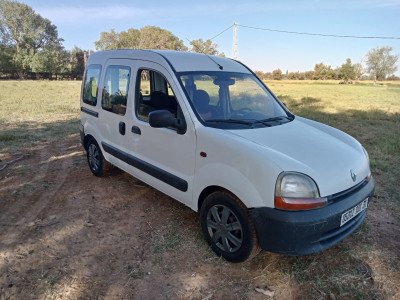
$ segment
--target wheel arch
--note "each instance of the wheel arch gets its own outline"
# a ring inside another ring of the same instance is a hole
[[[95,138],[90,134],[86,134],[88,135],[85,135],[83,142],[83,147],[84,145],[85,150],[87,150],[87,146],[90,139],[92,138],[97,142]]]
[[[252,258],[258,254],[261,250],[253,219],[251,217],[247,206],[236,195],[225,188],[216,185],[206,187],[200,194],[198,205],[199,205],[200,216],[203,235],[213,251],[218,255],[231,262],[241,262]],[[219,222],[220,225],[217,225],[218,221],[214,220],[214,226],[208,225],[209,221],[210,209],[217,206],[225,211],[228,210],[229,214],[233,214],[234,220],[229,222],[239,223],[239,228],[229,230],[231,236],[236,231],[241,231],[240,235],[236,236],[240,241],[236,239],[237,242],[228,237],[228,233],[223,233],[223,229],[217,229],[223,227],[228,230],[228,222],[231,216],[224,221],[222,217]],[[220,234],[225,234],[225,238],[226,242],[219,241],[220,237],[215,240],[213,236],[218,230]],[[228,244],[233,243],[233,252]],[[210,195],[210,202],[204,200]],[[221,243],[228,246],[222,248]],[[215,229],[210,229],[210,227]]]
[[[244,207],[246,207],[239,197],[227,189],[223,187],[216,185],[211,185],[213,186],[209,186],[203,189],[198,198],[198,200],[197,211],[200,212],[202,206],[206,198],[211,194],[218,191],[222,191],[230,194],[236,198],[237,200],[241,202]]]

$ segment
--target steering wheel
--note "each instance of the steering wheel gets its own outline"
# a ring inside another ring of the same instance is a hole
[[[243,107],[245,108],[242,108],[236,111],[236,113],[246,113],[254,111],[253,110],[247,107]]]

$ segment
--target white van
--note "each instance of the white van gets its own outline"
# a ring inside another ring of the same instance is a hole
[[[215,252],[229,261],[238,262],[252,257],[262,249],[273,252],[294,255],[315,253],[336,244],[357,229],[366,217],[367,207],[374,194],[374,181],[371,176],[368,154],[358,141],[343,132],[323,124],[293,115],[251,70],[239,62],[229,59],[202,54],[171,51],[137,50],[113,50],[91,54],[88,60],[82,85],[81,106],[82,116],[80,129],[82,143],[87,152],[89,166],[94,175],[101,176],[107,163],[112,164],[199,212],[204,236]]]

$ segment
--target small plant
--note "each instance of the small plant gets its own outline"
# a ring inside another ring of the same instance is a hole
[[[59,281],[61,277],[60,275],[55,275],[57,276],[50,275],[46,272],[41,274],[40,274],[38,279],[45,282],[52,287],[53,286]]]
[[[161,237],[162,239],[155,245],[154,252],[157,253],[169,252],[176,251],[178,247],[182,244],[183,240],[182,236],[178,233],[174,233],[165,237]]]
[[[57,276],[49,276],[46,281],[50,286],[52,286],[56,284],[60,278]]]
[[[146,273],[145,272],[142,268],[139,267],[129,268],[129,277],[133,278],[134,279],[143,279]]]

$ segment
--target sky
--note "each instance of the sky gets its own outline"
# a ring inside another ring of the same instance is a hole
[[[62,1],[46,0],[19,0],[30,6],[40,15],[49,19],[57,26],[60,37],[64,39],[65,49],[72,49],[75,45],[83,49],[95,49],[94,42],[99,40],[101,32],[114,29],[118,32],[132,28],[139,29],[148,25],[161,27],[168,30],[184,41],[185,45],[189,46],[189,40],[201,38],[205,40],[214,37],[236,22],[239,24],[238,35],[237,58],[254,70],[269,72],[279,68],[284,72],[291,72],[313,70],[316,63],[322,62],[335,68],[345,63],[348,57],[353,63],[365,61],[365,54],[374,47],[391,46],[394,54],[400,54],[400,39],[389,40],[381,39],[352,39],[288,34],[240,27],[240,25],[254,27],[290,31],[339,35],[400,37],[400,0],[273,0],[256,1],[250,0],[237,1],[213,0],[190,1],[186,0],[171,1],[95,0],[66,0]],[[232,57],[233,27],[212,40],[219,45],[218,49],[228,57]],[[400,76],[400,69],[395,75]]]

